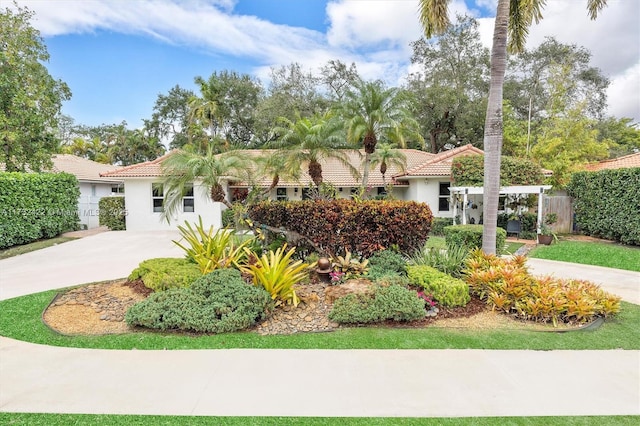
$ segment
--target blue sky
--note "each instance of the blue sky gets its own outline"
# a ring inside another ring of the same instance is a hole
[[[37,13],[33,25],[42,32],[51,57],[48,67],[52,75],[65,81],[71,88],[74,97],[63,106],[63,112],[81,124],[94,125],[127,122],[131,128],[141,126],[143,118],[150,118],[156,97],[176,85],[192,89],[194,76],[208,77],[213,71],[232,70],[258,77],[267,85],[270,68],[297,62],[312,73],[331,59],[339,59],[346,63],[355,62],[361,75],[367,78],[381,78],[392,84],[401,84],[408,71],[410,55],[409,43],[421,36],[417,15],[417,0],[198,0],[176,1],[67,0],[35,1],[17,1]],[[584,46],[592,52],[592,64],[599,67],[612,82],[609,91],[609,113],[618,117],[630,117],[640,123],[640,1],[612,0],[597,21],[589,21],[586,14],[586,0],[552,0],[546,5],[543,22],[531,30],[528,47],[536,47],[545,36],[552,35],[562,42]],[[490,46],[496,0],[451,0],[451,13],[468,13],[479,19],[483,43]]]

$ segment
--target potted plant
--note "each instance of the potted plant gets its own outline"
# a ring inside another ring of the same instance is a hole
[[[557,222],[557,213],[550,213],[545,216],[541,222],[538,237],[538,244],[550,245],[553,241],[557,240],[557,236],[550,226]]]

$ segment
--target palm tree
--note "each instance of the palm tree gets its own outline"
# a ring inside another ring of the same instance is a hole
[[[315,185],[319,187],[323,180],[322,173],[322,167],[320,163],[323,159],[334,158],[349,168],[354,177],[358,176],[358,171],[350,162],[346,153],[339,149],[342,142],[341,123],[334,119],[330,112],[323,115],[315,115],[310,118],[303,118],[299,116],[295,122],[283,117],[279,120],[285,125],[273,129],[274,133],[280,135],[273,146],[283,149],[283,154],[292,167],[299,167],[306,163],[308,168],[308,173]]]
[[[281,178],[288,178],[299,179],[300,175],[300,164],[295,164],[287,158],[287,151],[281,150],[272,152],[271,154],[259,157],[255,160],[258,167],[258,174],[271,177],[272,181],[269,187],[263,191],[263,195],[267,194],[278,185]]]
[[[503,87],[507,56],[507,46],[511,52],[523,51],[529,28],[534,22],[538,23],[542,18],[542,10],[546,0],[498,0],[491,55],[491,77],[484,133],[484,162],[483,229],[483,252],[488,253],[496,253],[496,235],[500,172],[500,160],[503,136],[502,131],[502,115]],[[420,0],[420,21],[424,28],[426,38],[443,33],[449,24],[448,11],[449,0]],[[606,6],[607,0],[587,0],[588,13],[591,19],[595,19],[602,8]]]
[[[209,146],[205,154],[182,151],[178,151],[166,158],[162,163],[162,168],[165,179],[166,192],[162,217],[168,221],[178,211],[186,186],[196,181],[200,181],[207,190],[211,200],[215,202],[220,202],[231,208],[232,206],[226,198],[226,193],[222,185],[222,180],[247,180],[251,162],[247,156],[241,151],[230,151],[220,154],[215,154],[212,148]]]
[[[395,148],[395,144],[382,143],[377,148],[375,152],[371,156],[371,166],[374,167],[379,164],[380,166],[379,170],[382,175],[384,184],[386,187],[386,181],[385,176],[388,166],[398,166],[403,172],[406,167],[406,157],[403,152]]]
[[[354,90],[347,91],[344,103],[339,109],[345,122],[345,127],[347,131],[347,142],[354,144],[363,145],[365,153],[362,187],[367,187],[369,172],[371,165],[371,156],[375,151],[379,140],[396,143],[405,148],[407,138],[412,138],[423,143],[424,139],[419,133],[419,126],[407,107],[406,99],[397,88],[384,89],[381,82],[367,82],[360,80],[354,84]]]

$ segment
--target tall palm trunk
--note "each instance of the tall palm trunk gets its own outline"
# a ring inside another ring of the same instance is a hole
[[[500,160],[503,137],[502,117],[503,86],[506,67],[507,49],[507,36],[509,17],[509,0],[499,0],[497,10],[491,55],[491,75],[489,96],[484,131],[484,184],[483,207],[483,243],[482,248],[485,253],[496,253],[497,214],[500,184]]]
[[[312,180],[318,188],[323,181],[322,170],[321,164],[316,161],[313,160],[309,162],[308,168],[308,172]]]
[[[375,151],[377,143],[377,138],[375,133],[371,132],[366,134],[364,138],[364,143],[363,143],[365,151],[364,167],[362,183],[362,187],[366,188],[368,184],[369,171],[371,164],[371,156]]]
[[[233,207],[231,203],[226,199],[226,193],[222,185],[218,183],[218,184],[212,186],[210,190],[210,197],[212,201],[216,202],[220,202],[229,208]]]

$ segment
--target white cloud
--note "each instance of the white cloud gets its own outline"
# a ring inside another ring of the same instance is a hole
[[[232,55],[254,64],[257,75],[263,78],[269,67],[298,62],[308,69],[316,69],[331,59],[339,59],[347,63],[355,62],[365,78],[380,78],[391,84],[398,84],[407,73],[411,51],[408,44],[422,35],[418,19],[418,0],[329,0],[326,7],[328,27],[327,34],[305,28],[275,24],[254,16],[244,16],[233,13],[237,0],[186,1],[170,0],[146,1],[68,0],[46,1],[25,0],[20,2],[36,12],[35,26],[46,36],[74,33],[89,33],[101,30],[150,36],[168,43],[193,47],[219,55]],[[592,54],[592,64],[600,68],[612,81],[609,96],[610,113],[640,119],[640,103],[638,99],[640,52],[640,0],[611,0],[596,21],[589,21],[586,11],[586,0],[553,0],[546,3],[543,22],[531,28],[528,48],[538,46],[546,36],[554,36],[561,42],[586,47]],[[453,0],[450,4],[450,15],[453,20],[456,13],[469,13],[479,18],[482,41],[487,46],[491,45],[494,18],[486,15],[495,10],[496,0],[477,0],[470,9],[463,0]]]

